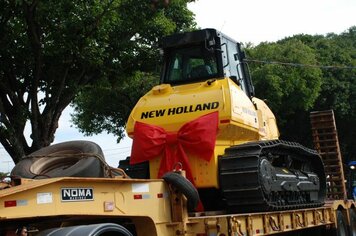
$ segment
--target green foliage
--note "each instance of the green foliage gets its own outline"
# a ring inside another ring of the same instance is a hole
[[[321,35],[298,35],[284,39],[275,43],[263,43],[255,47],[248,47],[249,57],[260,60],[297,63],[309,65],[318,65],[322,67],[293,67],[288,65],[274,64],[252,64],[251,68],[256,90],[257,97],[267,98],[269,104],[277,116],[282,138],[297,141],[312,147],[310,129],[309,112],[313,110],[323,110],[334,109],[342,152],[345,160],[355,159],[356,153],[356,148],[354,144],[354,137],[356,137],[356,128],[354,124],[356,120],[356,68],[356,25],[339,35],[335,34]],[[328,68],[322,66],[333,66]],[[354,68],[344,68],[345,66]]]
[[[282,123],[286,120],[282,119],[288,117],[298,111],[306,111],[312,107],[319,94],[322,80],[321,75],[321,70],[318,68],[285,66],[280,64],[251,64],[252,77],[255,85],[257,96],[266,99],[274,112]],[[278,43],[263,43],[254,48],[249,50],[249,57],[253,58],[257,58],[261,60],[292,63],[307,64],[316,64],[315,51],[303,43],[299,40],[292,39],[287,41]]]
[[[323,69],[323,80],[322,89],[319,96],[314,105],[313,110],[320,110],[333,109],[335,114],[341,148],[342,153],[346,162],[349,160],[354,160],[356,155],[356,148],[354,144],[354,139],[356,136],[356,129],[354,125],[356,118],[356,69],[348,68],[336,68],[342,66],[356,67],[356,25],[339,35],[333,34],[329,34],[325,36],[319,36],[299,35],[295,37],[306,43],[315,50],[316,57],[319,63],[323,65],[332,65],[336,66],[335,68]]]
[[[157,77],[150,74],[137,71],[137,72],[121,81],[121,84],[113,86],[107,81],[101,81],[94,85],[83,88],[81,92],[76,98],[74,103],[75,113],[72,117],[73,122],[79,127],[81,131],[87,135],[98,134],[104,131],[114,134],[117,138],[118,142],[124,137],[124,128],[130,113],[132,109],[142,95],[145,93],[157,83]]]
[[[124,128],[130,112],[140,97],[144,94],[155,84],[159,81],[158,69],[159,63],[159,59],[158,40],[165,35],[171,34],[177,32],[190,30],[195,28],[193,13],[187,9],[187,0],[178,0],[170,1],[168,7],[145,9],[142,4],[137,4],[137,1],[129,0],[124,3],[120,9],[120,17],[125,20],[116,24],[117,30],[111,39],[109,56],[105,62],[104,67],[106,77],[91,86],[84,87],[76,97],[73,103],[75,112],[72,116],[72,120],[76,127],[82,132],[87,135],[97,134],[104,131],[115,134],[119,142],[124,135]],[[126,35],[132,30],[132,34]]]
[[[171,0],[168,6],[160,5],[153,9],[149,0],[116,0],[72,1],[67,0],[57,1],[52,0],[44,1],[15,1],[5,0],[0,2],[0,110],[1,114],[0,133],[0,141],[16,163],[23,156],[51,143],[58,125],[58,120],[64,108],[68,106],[79,92],[81,96],[92,87],[97,84],[117,88],[130,78],[135,77],[137,71],[154,71],[157,57],[153,46],[161,36],[175,31],[186,30],[193,26],[193,14],[187,9],[186,5],[189,0]],[[30,120],[32,144],[28,144],[23,134],[25,123]]]
[[[0,179],[4,178],[10,175],[9,174],[9,173],[4,172],[0,172]]]

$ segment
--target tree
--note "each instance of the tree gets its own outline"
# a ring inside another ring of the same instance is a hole
[[[341,149],[345,161],[354,160],[356,155],[356,148],[354,144],[354,138],[356,135],[356,129],[354,125],[356,118],[356,68],[356,25],[339,35],[331,33],[324,36],[320,35],[310,36],[312,35],[297,35],[292,38],[300,40],[305,44],[314,49],[316,58],[319,65],[333,65],[330,67],[322,67],[322,75],[323,81],[320,94],[314,104],[312,110],[324,110],[333,109],[335,115]],[[309,115],[306,113],[300,122],[309,123]],[[297,129],[302,129],[301,124]]]
[[[355,159],[356,149],[354,142],[356,131],[354,124],[356,120],[356,68],[356,27],[354,26],[339,35],[331,33],[326,35],[297,35],[283,39],[275,43],[264,43],[255,47],[249,47],[250,57],[259,60],[299,63],[306,65],[321,66],[313,72],[310,66],[294,67],[290,65],[270,64],[255,64],[251,65],[252,74],[255,81],[257,96],[267,99],[278,118],[279,127],[283,138],[300,142],[312,147],[309,116],[309,112],[313,110],[320,110],[333,109],[336,117],[339,139],[345,161]],[[314,82],[306,81],[307,88],[302,83],[291,90],[291,78],[295,81],[313,79]],[[288,48],[284,47],[291,43],[297,47]]]
[[[0,178],[1,180],[9,175],[9,173],[1,172],[0,173]],[[1,181],[0,180],[0,182],[1,182]]]
[[[124,136],[124,128],[130,113],[134,106],[142,95],[144,94],[158,82],[157,74],[137,71],[133,75],[121,80],[119,85],[111,84],[110,81],[100,81],[94,86],[84,87],[75,99],[73,104],[74,108],[74,114],[72,114],[72,121],[79,129],[82,132],[86,135],[98,134],[104,131],[114,134],[117,138],[118,143]]]
[[[98,81],[96,85],[83,87],[73,102],[74,110],[72,117],[73,122],[79,130],[87,135],[97,134],[105,131],[114,134],[117,138],[118,142],[124,137],[125,125],[131,111],[141,96],[159,82],[159,78],[160,56],[158,48],[159,39],[165,35],[194,29],[195,25],[193,15],[187,8],[186,1],[171,1],[169,7],[162,9],[152,23],[136,25],[138,34],[129,41],[123,42],[120,37],[113,39],[118,41],[113,45],[127,45],[127,49],[122,47],[115,53],[115,57],[106,63],[115,69],[109,72],[108,80]],[[140,11],[127,12],[126,23],[130,25],[135,25],[136,20],[140,17]],[[154,25],[159,25],[164,26],[159,33]]]
[[[250,58],[256,58],[267,63],[251,63],[251,74],[256,90],[256,96],[267,100],[267,104],[271,107],[276,116],[282,132],[282,136],[285,136],[284,129],[288,126],[295,115],[308,110],[313,106],[320,92],[322,80],[321,75],[321,71],[319,68],[301,67],[296,64],[316,64],[317,62],[315,55],[314,50],[299,40],[291,39],[282,42],[270,43],[263,43],[253,48],[248,49],[248,54]],[[280,62],[293,64],[288,65],[277,63]]]
[[[131,77],[133,66],[138,71],[152,66],[152,54],[151,45],[162,35],[190,26],[192,22],[192,13],[186,9],[187,0],[173,0],[168,7],[160,3],[153,9],[150,2],[145,0],[113,0],[91,1],[71,1],[67,0],[57,1],[19,0],[21,1],[5,0],[0,2],[0,138],[0,142],[16,163],[24,156],[40,148],[48,145],[53,141],[59,118],[62,112],[84,86],[101,83],[106,80],[111,84],[120,84],[120,79]],[[32,143],[28,144],[23,133],[27,121],[30,121]]]
[[[314,109],[318,110],[333,109],[335,114],[338,133],[342,153],[345,161],[355,160],[356,156],[356,148],[355,144],[356,128],[354,124],[356,120],[356,26],[354,26],[339,35],[333,34],[329,34],[322,38],[318,38],[311,43],[311,47],[315,48],[317,53],[317,57],[320,62],[325,65],[335,65],[335,68],[325,69],[323,71],[323,77],[324,81],[321,93],[315,104]],[[349,68],[342,68],[346,66]]]

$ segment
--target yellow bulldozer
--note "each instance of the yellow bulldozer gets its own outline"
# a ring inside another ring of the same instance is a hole
[[[132,111],[127,124],[128,135],[133,139],[132,154],[129,161],[123,168],[133,176],[142,177],[142,171],[147,170],[145,178],[160,178],[167,172],[180,168],[186,170],[187,177],[198,189],[202,204],[206,210],[214,210],[229,209],[234,211],[279,210],[321,206],[324,202],[326,187],[325,176],[322,161],[316,152],[297,143],[280,140],[275,117],[265,102],[255,97],[254,90],[244,52],[240,44],[222,33],[214,29],[204,29],[195,31],[167,36],[161,40],[160,45],[163,52],[163,64],[160,83],[143,96]]]

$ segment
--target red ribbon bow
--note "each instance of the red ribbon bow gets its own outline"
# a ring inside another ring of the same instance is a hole
[[[218,127],[218,112],[214,112],[200,117],[183,125],[177,133],[172,133],[166,132],[163,128],[153,125],[146,124],[141,122],[135,122],[134,134],[130,164],[135,164],[153,159],[159,156],[162,156],[158,174],[158,178],[162,177],[167,172],[172,171],[175,164],[179,162],[182,163],[182,167],[186,172],[187,177],[194,185],[194,182],[187,154],[188,152],[209,162],[213,155]]]

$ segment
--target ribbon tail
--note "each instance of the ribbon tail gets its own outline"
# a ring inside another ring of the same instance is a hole
[[[180,161],[182,163],[182,167],[186,172],[186,177],[195,187],[195,182],[193,176],[189,161],[188,157],[185,152],[183,146],[180,144],[178,144],[177,156],[181,158],[177,158],[178,160],[176,161]]]
[[[164,150],[164,155],[162,158],[160,162],[160,165],[158,173],[158,178],[160,178],[166,173],[172,171],[175,163],[174,153],[168,145],[167,144]]]

